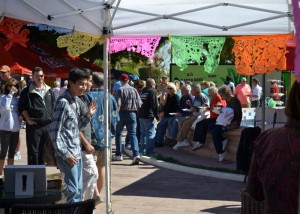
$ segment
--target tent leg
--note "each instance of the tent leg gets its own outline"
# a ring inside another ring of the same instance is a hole
[[[110,190],[111,192],[110,183],[110,157],[111,153],[110,142],[110,138],[108,130],[109,130],[109,120],[108,122],[109,116],[108,104],[109,97],[109,93],[108,72],[108,39],[105,39],[105,41],[103,45],[103,56],[104,66],[103,70],[104,74],[104,126],[104,130],[106,130],[104,133],[105,154],[105,172],[106,200],[106,213],[108,214],[112,213],[111,206],[111,197]]]
[[[263,93],[262,91],[263,96],[262,103],[262,116],[261,120],[262,122],[261,127],[263,132],[265,129],[265,109],[266,105],[265,101],[266,93],[266,74],[263,74],[262,79],[262,85]]]

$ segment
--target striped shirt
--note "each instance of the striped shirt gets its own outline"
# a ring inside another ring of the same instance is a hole
[[[65,160],[72,155],[78,159],[81,159],[81,145],[79,133],[79,130],[90,122],[91,117],[87,115],[87,110],[82,101],[77,97],[71,97],[70,93],[67,90],[57,101],[55,107],[53,119],[50,125],[50,137],[52,141],[53,145],[55,149],[55,156],[59,156]]]
[[[118,89],[115,96],[119,107],[120,111],[137,111],[141,106],[143,102],[142,101],[136,89],[127,84],[125,85],[124,85]]]

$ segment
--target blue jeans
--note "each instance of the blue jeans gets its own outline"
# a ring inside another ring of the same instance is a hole
[[[153,151],[155,136],[155,129],[154,118],[145,119],[143,118],[139,118],[140,127],[140,131],[141,139],[140,138],[141,146],[141,152],[148,154],[152,153]]]
[[[133,152],[133,157],[138,156],[139,156],[139,151],[138,142],[136,134],[137,122],[136,116],[136,112],[122,111],[119,112],[120,119],[117,124],[116,131],[116,156],[121,156],[122,154],[122,134],[124,126],[126,126],[127,130],[128,139],[131,144],[132,154]]]
[[[77,163],[73,166],[71,166],[65,161],[60,157],[56,157],[57,165],[60,170],[64,175],[64,181],[66,185],[67,191],[68,189],[67,203],[79,202],[82,201],[82,159],[79,159]]]
[[[173,119],[173,117],[166,117],[159,121],[158,126],[157,124],[156,139],[156,144],[163,144],[164,139],[165,131],[168,125],[169,120]]]
[[[175,140],[176,140],[178,132],[179,121],[180,121],[186,118],[187,117],[171,117],[173,118],[168,121],[168,134],[170,139]]]
[[[226,131],[229,130],[225,127],[220,125],[215,125],[215,127],[211,130],[212,134],[212,136],[214,144],[217,154],[220,154],[226,152],[224,151],[223,150],[223,146],[222,141],[225,140],[225,139],[222,134]]]
[[[212,130],[215,127],[216,119],[205,119],[197,123],[195,128],[193,140],[202,144],[205,144],[207,132],[208,130]]]

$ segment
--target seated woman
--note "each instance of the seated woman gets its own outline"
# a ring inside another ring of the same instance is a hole
[[[167,96],[165,104],[163,107],[163,117],[159,122],[157,126],[156,137],[156,141],[154,145],[156,147],[162,147],[163,145],[164,137],[166,129],[168,125],[169,120],[173,118],[171,117],[174,117],[174,115],[169,113],[175,113],[178,111],[179,105],[179,98],[177,94],[176,93],[176,88],[175,84],[170,82],[167,86]]]
[[[225,106],[226,108],[226,103],[221,97],[218,93],[218,89],[215,87],[210,87],[208,91],[208,94],[210,98],[210,105],[211,106],[206,109],[210,111],[210,117],[199,122],[197,124],[195,128],[194,135],[193,139],[194,143],[192,150],[196,150],[202,147],[205,143],[208,129],[213,129],[211,128],[215,126],[216,120],[219,114],[215,113],[219,105]]]
[[[239,128],[242,118],[242,109],[241,104],[238,98],[234,96],[230,87],[226,86],[221,86],[218,91],[219,95],[221,96],[223,100],[225,100],[227,104],[227,108],[231,108],[232,109],[233,117],[231,117],[230,121],[226,121],[230,124],[228,125],[221,125],[215,124],[215,125],[211,130],[213,140],[216,151],[219,156],[219,160],[220,162],[224,160],[225,158],[225,153],[226,147],[228,143],[228,139],[224,138],[223,135],[224,132],[229,130]]]
[[[298,206],[300,170],[300,83],[294,82],[288,98],[285,113],[288,118],[288,120],[284,127],[269,129],[261,134],[257,139],[254,145],[254,151],[246,188],[249,194],[257,201],[264,201],[264,213],[285,213],[294,214],[298,213]]]
[[[178,131],[178,125],[180,121],[191,116],[192,116],[192,112],[188,111],[183,111],[183,109],[189,109],[192,107],[187,104],[193,101],[193,97],[191,93],[191,86],[189,85],[184,85],[181,87],[181,91],[182,95],[180,99],[180,103],[178,111],[175,116],[170,119],[168,123],[168,133],[167,137],[165,141],[166,144],[169,144],[169,146],[173,146],[177,143],[176,139]]]

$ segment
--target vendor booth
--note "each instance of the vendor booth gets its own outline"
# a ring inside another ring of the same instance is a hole
[[[41,23],[75,30],[74,33],[67,35],[58,40],[58,46],[67,48],[69,53],[75,56],[85,52],[99,42],[104,43],[104,75],[108,78],[108,59],[109,39],[112,35],[125,37],[136,36],[226,36],[290,34],[293,32],[293,27],[291,6],[291,2],[284,0],[227,0],[223,1],[213,0],[196,1],[192,0],[168,0],[164,1],[152,0],[146,1],[128,0],[124,1],[120,0],[54,0],[50,1],[46,0],[0,0],[0,11],[3,16],[23,20],[28,23]],[[106,213],[112,213],[112,205],[110,196],[109,179],[109,169],[106,174],[106,182],[107,189],[106,198],[107,202]],[[238,38],[235,40],[240,42],[236,50],[240,53],[239,65],[241,68],[245,55],[240,51],[242,40]],[[259,73],[272,72],[271,68],[258,67],[254,71]],[[210,51],[207,56],[211,56],[212,50],[219,52],[223,39],[219,39],[217,51],[213,44]],[[106,144],[106,161],[109,157],[108,134],[104,137]],[[105,109],[105,124],[108,124],[108,107],[106,102]],[[208,68],[215,69],[217,59],[212,59],[213,64],[207,64]],[[108,91],[108,79],[106,78],[105,84],[106,92]],[[15,42],[14,37],[8,36],[11,42]],[[265,39],[258,40],[259,43],[269,41]],[[202,38],[200,42],[206,41],[209,39]],[[277,63],[273,68],[278,68]],[[19,31],[13,33],[19,35]],[[285,43],[283,38],[281,45]],[[248,67],[247,72],[252,71]],[[193,52],[200,52],[194,49]],[[283,50],[280,54],[284,54]],[[108,97],[106,93],[106,101]]]

